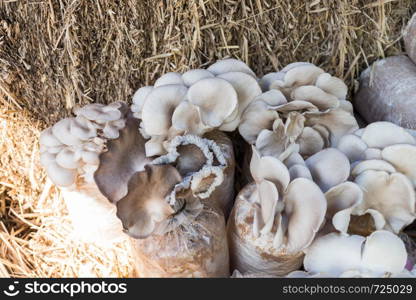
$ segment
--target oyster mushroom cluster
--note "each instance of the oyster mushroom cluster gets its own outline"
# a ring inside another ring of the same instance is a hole
[[[347,88],[343,81],[308,62],[291,63],[280,71],[267,74],[259,79],[245,63],[234,59],[224,59],[205,69],[196,69],[182,73],[170,72],[157,79],[153,86],[142,87],[134,94],[130,111],[126,103],[118,102],[109,105],[91,104],[76,110],[74,117],[63,119],[41,134],[41,161],[52,181],[61,188],[65,200],[81,230],[87,231],[94,227],[94,235],[110,241],[104,233],[130,240],[136,276],[153,277],[228,277],[233,270],[235,276],[296,277],[407,277],[416,276],[409,249],[401,238],[406,239],[405,228],[414,222],[416,215],[416,141],[412,131],[386,121],[372,123],[364,128],[359,128],[351,103],[347,100]],[[252,180],[233,196],[236,161],[234,156],[235,136],[226,134],[237,130],[247,143],[246,160],[251,162],[238,168]]]
[[[120,102],[116,102],[108,105],[98,104],[91,104],[87,105],[82,108],[75,110],[75,117],[66,118],[61,120],[51,127],[42,132],[40,138],[40,153],[41,163],[45,168],[50,179],[57,185],[63,187],[69,187],[75,183],[78,175],[82,176],[86,181],[91,182],[94,171],[98,168],[99,162],[99,155],[103,152],[106,140],[114,139],[119,136],[119,132],[125,125],[128,106],[124,103]]]
[[[298,153],[293,153],[283,162],[272,156],[261,156],[253,146],[253,153],[250,168],[254,183],[249,184],[241,190],[238,196],[228,223],[228,234],[232,268],[244,273],[263,273],[282,276],[302,266],[303,252],[310,244],[324,221],[327,203],[324,194],[319,187],[313,180],[310,172],[302,158]]]
[[[295,271],[289,274],[288,277],[354,277],[358,278],[367,277],[416,277],[416,268],[406,270],[407,254],[404,244],[399,237],[388,231],[378,230],[366,237],[358,235],[345,235],[337,233],[333,233],[317,238],[306,252],[304,260],[304,266],[306,271]]]
[[[334,210],[343,208],[343,222],[341,216],[337,219],[335,228],[346,233],[346,227],[349,222],[349,214],[355,216],[351,226],[362,233],[368,234],[375,230],[385,229],[397,234],[406,226],[412,223],[416,219],[415,176],[416,144],[415,138],[404,129],[390,122],[375,122],[362,129],[358,130],[352,134],[346,135],[341,139],[338,147],[349,159],[351,163],[350,182],[342,186],[336,187],[327,192],[327,198]],[[367,218],[362,217],[367,214]]]
[[[353,115],[352,104],[346,100],[348,88],[342,80],[327,73],[320,68],[310,63],[299,62],[290,64],[278,72],[266,74],[259,82],[264,92],[252,101],[243,114],[239,128],[239,132],[248,143],[254,144],[259,151],[265,155],[279,156],[289,148],[298,147],[299,153],[305,156],[311,155],[327,147],[336,146],[340,138],[345,134],[358,129],[358,125]]]
[[[254,72],[244,63],[234,59],[227,59],[216,62],[207,69],[193,69],[182,74],[174,72],[167,73],[156,80],[154,86],[146,86],[137,90],[133,97],[133,103],[131,107],[135,117],[141,119],[141,132],[143,136],[151,138],[145,145],[147,156],[161,155],[166,153],[165,142],[178,135],[187,134],[201,135],[214,129],[218,129],[222,131],[234,131],[239,125],[242,113],[254,98],[262,93]]]

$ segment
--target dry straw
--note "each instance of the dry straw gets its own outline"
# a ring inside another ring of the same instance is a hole
[[[377,58],[404,52],[400,39],[402,31],[411,14],[416,10],[416,1],[412,0],[225,0],[173,0],[169,1],[141,0],[112,1],[106,0],[0,0],[0,233],[0,276],[56,276],[128,276],[131,271],[125,242],[107,250],[95,245],[78,242],[71,236],[71,227],[60,193],[49,184],[39,164],[37,140],[41,129],[69,113],[76,106],[91,102],[130,101],[133,92],[142,85],[151,83],[163,73],[170,71],[185,71],[190,68],[205,67],[217,59],[230,56],[241,59],[250,65],[259,76],[294,61],[309,61],[346,80],[352,91],[359,72]]]

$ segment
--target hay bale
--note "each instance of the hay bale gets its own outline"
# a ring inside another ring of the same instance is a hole
[[[244,60],[260,75],[295,61],[310,61],[346,80],[351,87],[360,70],[377,58],[402,52],[402,46],[399,37],[412,12],[416,9],[416,2],[412,0],[319,0],[313,1],[291,0],[259,0],[255,1],[223,0],[204,1],[190,0],[163,1],[157,0],[95,1],[81,0],[43,1],[0,1],[0,36],[2,36],[0,52],[0,90],[15,107],[22,106],[34,113],[36,117],[49,123],[69,113],[74,106],[91,102],[107,103],[119,100],[130,101],[132,95],[139,86],[153,83],[155,78],[168,71],[185,71],[190,68],[205,66],[220,58],[231,56]]]
[[[174,0],[170,1],[152,0],[99,1],[79,0],[44,1],[32,0],[0,0],[0,169],[0,276],[35,277],[91,276],[124,277],[130,275],[132,262],[125,243],[118,244],[111,251],[88,244],[80,243],[70,237],[71,225],[59,191],[49,184],[38,160],[39,151],[37,142],[40,130],[70,113],[75,106],[93,102],[107,103],[120,100],[130,101],[133,93],[140,86],[153,83],[155,78],[168,71],[185,71],[190,68],[205,67],[218,59],[230,56],[241,59],[250,65],[259,76],[294,61],[309,61],[346,80],[351,89],[359,72],[378,58],[402,53],[401,33],[416,6],[415,0],[316,0],[312,1],[292,0],[207,0]],[[242,149],[237,149],[237,156],[241,157]]]

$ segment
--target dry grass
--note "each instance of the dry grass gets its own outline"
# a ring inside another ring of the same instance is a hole
[[[69,113],[74,106],[91,102],[109,103],[118,100],[130,101],[132,93],[143,84],[150,84],[163,73],[169,71],[184,71],[190,68],[205,66],[220,58],[231,56],[244,60],[260,75],[294,61],[310,61],[345,79],[353,91],[354,80],[362,69],[377,58],[402,52],[401,32],[412,12],[416,10],[415,0],[241,0],[178,0],[164,1],[154,0],[120,1],[98,0],[0,0],[0,272],[0,276],[127,276],[130,271],[125,245],[121,244],[110,251],[93,245],[84,244],[70,238],[71,228],[63,202],[55,188],[48,186],[44,173],[39,165],[37,138],[41,129]]]

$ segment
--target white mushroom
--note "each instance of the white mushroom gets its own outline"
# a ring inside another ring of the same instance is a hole
[[[347,156],[351,162],[357,161],[363,159],[365,156],[365,152],[368,148],[367,144],[354,134],[347,134],[340,139],[337,148]]]
[[[268,110],[268,105],[262,101],[257,101],[251,103],[246,109],[242,117],[241,122],[239,126],[239,131],[241,135],[248,143],[253,144],[255,143],[258,135],[263,129],[271,129],[274,121],[279,118],[277,112],[272,110]]]
[[[344,100],[345,99],[347,95],[348,89],[346,85],[342,80],[327,73],[323,73],[318,76],[315,85],[319,88],[328,93],[335,96],[340,100]]]
[[[325,192],[331,188],[347,180],[349,176],[350,170],[350,164],[348,159],[343,153],[338,150],[334,148],[329,148],[321,151],[308,158],[305,162],[310,171],[315,182],[319,185],[321,189]]]
[[[269,156],[260,156],[257,150],[254,146],[250,169],[255,182],[244,187],[237,197],[236,202],[229,220],[228,229],[232,267],[243,272],[253,272],[281,276],[299,268],[303,256],[302,252],[312,241],[324,221],[326,209],[326,199],[319,187],[311,180],[300,176],[291,180],[288,169],[277,158]],[[298,174],[307,176],[308,170],[299,156],[295,152],[285,158],[287,164],[292,164],[291,168],[295,174],[300,167]]]
[[[60,166],[55,162],[51,161],[50,160],[46,166],[45,166],[47,174],[56,185],[63,187],[68,187],[72,185],[75,181],[77,173],[78,172],[74,169],[67,169]]]
[[[79,138],[71,134],[71,126],[73,122],[74,121],[70,118],[66,118],[57,122],[52,128],[52,132],[55,138],[59,140],[62,144],[70,146],[76,146],[81,144],[83,142]]]
[[[155,87],[151,86],[146,86],[139,88],[135,93],[132,100],[133,104],[131,106],[131,110],[136,118],[141,119],[141,117],[143,106],[147,97],[153,89]]]
[[[391,145],[398,144],[416,144],[415,139],[403,128],[392,123],[388,122],[376,122],[368,125],[364,130],[362,134],[361,139],[371,148],[383,148]]]
[[[381,151],[381,157],[386,161],[393,165],[397,170],[407,176],[411,181],[414,187],[416,187],[416,145],[400,144],[395,144],[397,145],[392,145],[385,148]]]
[[[229,72],[240,72],[245,73],[255,78],[256,78],[256,76],[252,70],[243,62],[235,59],[224,59],[218,61],[209,67],[207,70],[215,75],[217,75]]]
[[[169,85],[183,85],[184,83],[183,79],[181,74],[176,72],[169,72],[163,75],[155,81],[154,86],[155,88],[160,86]]]
[[[328,277],[381,277],[397,275],[404,271],[407,255],[403,242],[395,235],[387,231],[376,231],[366,238],[361,236],[355,235],[348,236],[332,233],[321,237],[317,239],[306,252],[304,263],[305,269],[312,274],[327,274]]]
[[[241,72],[231,72],[227,73],[221,74],[216,77],[225,80],[231,84],[234,88],[237,93],[238,103],[237,108],[237,114],[234,118],[230,119],[226,119],[224,124],[220,128],[220,130],[229,131],[234,131],[238,126],[240,122],[241,116],[243,112],[253,99],[261,94],[261,89],[257,82],[253,77]]]
[[[339,102],[336,96],[325,92],[319,88],[315,86],[309,85],[305,85],[294,89],[290,97],[296,100],[302,100],[310,102],[321,110],[327,110],[325,109],[335,108],[339,106]]]
[[[191,134],[202,135],[209,130],[213,128],[205,125],[202,121],[199,108],[191,103],[187,101],[182,101],[176,108],[173,113],[172,118],[172,127],[176,130],[185,134]]]
[[[186,86],[191,86],[201,79],[210,78],[211,78],[215,77],[213,73],[209,72],[208,70],[202,69],[193,69],[184,73],[182,76],[183,81]]]
[[[387,172],[388,173],[392,173],[396,172],[396,170],[393,165],[383,160],[377,159],[368,159],[362,161],[355,165],[352,169],[351,174],[353,177],[357,177],[360,174],[368,170],[383,171]]]
[[[199,107],[201,114],[202,121],[207,125],[213,127],[218,127],[232,114],[238,103],[237,93],[236,92],[232,85],[225,80],[218,78],[207,78],[199,81],[190,87],[187,94],[187,99],[193,104]]]
[[[175,109],[184,98],[187,92],[187,87],[180,85],[166,85],[153,89],[147,97],[142,110],[142,116],[143,126],[147,134],[152,135],[167,135],[168,131],[171,126],[171,122],[172,115]]]
[[[389,173],[382,171],[367,170],[361,173],[355,178],[354,182],[358,184],[364,193],[364,201],[356,209],[357,214],[364,214],[368,209],[372,209],[381,213],[387,222],[386,229],[392,230],[393,232],[397,233],[405,226],[413,222],[416,217],[415,210],[415,192],[409,179],[404,175],[400,173]]]
[[[288,237],[286,250],[289,254],[293,254],[303,250],[305,248],[312,242],[324,219],[325,213],[327,207],[325,198],[318,186],[312,181],[305,178],[297,178],[289,184],[284,198],[285,206],[285,212],[288,217]]]

